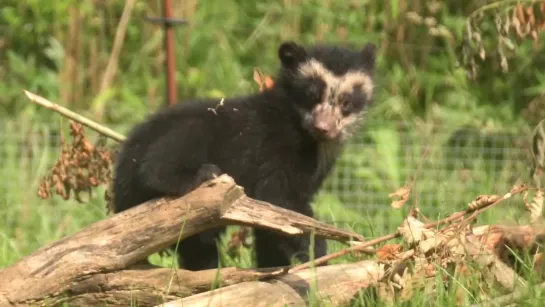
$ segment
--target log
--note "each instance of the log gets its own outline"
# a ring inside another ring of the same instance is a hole
[[[162,268],[130,269],[106,273],[94,274],[87,278],[73,282],[70,291],[70,295],[64,298],[60,297],[55,299],[55,304],[59,305],[66,302],[73,306],[94,306],[100,303],[110,306],[129,306],[135,302],[140,306],[151,306],[210,290],[215,283],[224,286],[235,284],[247,281],[264,280],[281,274],[285,271],[279,268],[254,270],[231,267],[218,270],[214,269],[195,272],[179,269]]]
[[[220,307],[250,306],[254,307],[285,306],[308,306],[310,299],[308,291],[312,291],[314,298],[318,300],[318,306],[338,306],[348,304],[358,293],[362,289],[376,287],[385,274],[385,266],[374,261],[368,260],[350,264],[340,264],[318,267],[314,269],[305,269],[292,274],[286,274],[269,281],[253,281],[245,282],[202,293],[163,304],[157,307],[180,307],[184,306],[201,307],[209,306]]]
[[[238,186],[229,175],[223,175],[206,183],[179,199],[162,199],[151,201],[114,215],[90,225],[74,234],[41,248],[0,272],[0,306],[13,306],[33,304],[54,306],[67,301],[76,287],[78,293],[97,293],[96,289],[100,289],[100,281],[105,279],[127,281],[127,290],[132,282],[143,288],[163,289],[168,280],[162,280],[163,272],[152,273],[154,277],[147,280],[144,271],[139,279],[133,271],[121,271],[146,259],[150,255],[175,244],[178,239],[183,239],[214,227],[235,224],[265,228],[292,235],[300,235],[314,233],[318,236],[344,241],[364,239],[355,233],[338,229],[325,223],[319,222],[311,218],[267,203],[254,200],[245,195],[242,187]],[[108,297],[108,293],[98,296],[92,305],[103,302],[122,302],[120,296],[130,300],[132,295],[128,291],[122,295],[117,292]],[[176,295],[182,297],[190,292],[180,290]],[[183,270],[177,272],[182,276],[189,273]],[[190,284],[182,286],[195,291]],[[132,280],[128,280],[125,276],[131,276]],[[122,274],[114,277],[116,273]]]

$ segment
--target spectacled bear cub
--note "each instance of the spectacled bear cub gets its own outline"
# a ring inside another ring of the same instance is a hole
[[[373,97],[376,48],[371,42],[357,50],[328,45],[317,45],[307,48],[288,40],[279,46],[278,55],[281,65],[272,88],[248,96],[228,98],[221,103],[219,99],[200,99],[166,107],[135,127],[123,144],[116,160],[114,183],[114,212],[120,212],[152,199],[167,196],[182,196],[204,182],[224,173],[230,175],[245,191],[248,196],[307,215],[312,217],[311,201],[338,157],[343,143],[358,125]],[[287,266],[294,255],[301,261],[308,261],[310,237],[289,237],[261,229],[254,229],[258,267]],[[178,247],[181,266],[190,270],[217,268],[219,256],[215,242],[223,228],[209,231],[183,240]],[[326,241],[316,237],[314,250],[316,258],[326,254]]]

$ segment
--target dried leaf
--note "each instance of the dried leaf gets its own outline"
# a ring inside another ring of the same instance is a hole
[[[471,202],[468,204],[468,208],[473,211],[477,210],[490,205],[492,204],[501,198],[500,196],[496,195],[480,195]]]
[[[494,251],[495,255],[508,265],[513,267],[517,261],[517,257],[513,257],[513,253],[517,254],[522,258],[527,252],[534,253],[536,249],[540,249],[544,242],[543,238],[545,234],[543,227],[539,226],[521,226],[515,227],[495,226],[501,233],[502,237],[495,247]]]
[[[483,270],[483,274],[490,274],[493,279],[511,292],[515,286],[525,286],[526,282],[514,271],[504,263],[494,254],[484,248],[477,238],[468,235],[464,244],[464,248],[468,255],[472,257]]]
[[[397,196],[401,198],[392,202],[391,205],[394,209],[398,209],[402,207],[408,200],[410,194],[411,188],[407,185],[406,185],[394,192],[389,194],[388,197],[392,198]]]
[[[239,252],[242,247],[250,248],[249,235],[250,227],[241,226],[239,230],[232,233],[231,238],[227,245],[227,252],[231,257],[240,256]]]
[[[487,227],[487,230],[481,234],[479,234],[475,232],[473,234],[478,237],[482,245],[488,250],[492,251],[496,250],[497,247],[502,245],[503,243],[504,237],[503,232],[499,229],[495,227]]]
[[[428,239],[427,239],[420,242],[418,246],[418,249],[421,253],[426,254],[433,250],[437,250],[441,248],[451,237],[451,236],[444,234],[440,233]]]
[[[519,17],[518,18],[519,13],[518,10],[518,6],[513,12],[512,20],[511,20],[516,32],[518,36],[522,38],[523,36],[522,29],[521,31],[522,25],[522,24]]]
[[[465,254],[465,250],[464,245],[466,240],[466,236],[465,232],[461,231],[458,233],[453,233],[449,236],[447,237],[448,239],[445,243],[445,247],[448,251],[448,254],[457,257],[461,256]],[[450,260],[454,261],[454,259],[447,259]]]
[[[256,69],[254,69],[253,78],[256,83],[259,87],[261,91],[262,87],[262,85],[263,83],[261,79],[261,75],[259,71]]]
[[[533,8],[534,7],[530,6],[526,8],[526,13],[528,17],[528,24],[533,25],[535,24],[535,17],[533,12]]]
[[[400,274],[396,273],[392,276],[392,278],[393,284],[398,288],[402,288],[406,285],[405,284],[403,277]],[[405,274],[404,276],[406,276]]]
[[[543,189],[539,189],[534,196],[531,203],[527,203],[527,201],[525,201],[525,206],[529,212],[530,214],[530,221],[531,223],[535,223],[539,221],[542,215],[543,210],[543,206],[545,197],[545,193]]]
[[[534,129],[532,137],[531,145],[532,151],[531,151],[533,160],[532,173],[532,177],[533,183],[537,188],[542,188],[541,184],[541,180],[542,174],[545,169],[545,118],[538,123]]]
[[[411,11],[406,13],[406,17],[409,22],[416,25],[420,25],[424,22],[424,18],[417,13],[412,11]]]
[[[500,58],[500,66],[502,70],[504,73],[508,72],[509,67],[507,58],[504,54],[502,49],[501,46],[498,50],[498,54]],[[501,40],[500,41],[501,43]]]
[[[485,60],[486,56],[486,52],[484,48],[485,47],[481,47],[479,51],[479,55],[482,60]]]
[[[425,224],[415,218],[411,216],[408,216],[403,223],[402,226],[398,227],[398,230],[404,240],[409,244],[413,244],[432,237],[435,233],[433,230],[424,228]]]
[[[514,12],[516,18],[521,24],[525,24],[526,23],[526,19],[524,13],[524,7],[520,4],[518,4],[515,9]]]
[[[264,91],[263,90],[272,88],[274,84],[273,80],[270,77],[263,74],[257,69],[254,69],[254,73],[253,76],[254,80],[258,85],[260,91]]]
[[[503,28],[502,26],[501,32],[503,36],[507,36],[511,27],[511,20],[509,17],[508,13],[506,12],[503,19]]]
[[[535,13],[533,4],[529,4],[526,8],[522,4],[518,4],[513,10],[512,15],[510,19],[511,23],[514,25],[515,31],[519,38],[523,38],[529,35],[535,42],[538,38],[539,33],[545,29],[544,25],[545,21],[543,10],[543,2],[539,6],[539,10],[541,13],[536,15]]]
[[[377,253],[378,260],[382,261],[387,260],[391,260],[398,259],[398,257],[403,250],[403,249],[402,245],[398,244],[385,244],[380,248],[378,249],[376,253]]]
[[[528,33],[525,29],[527,24],[527,22],[524,11],[524,7],[523,6],[519,4],[519,6],[518,4],[513,12],[513,21],[516,25],[516,30],[517,34],[520,38],[524,38]]]
[[[533,258],[534,270],[540,274],[542,279],[543,278],[545,277],[545,262],[544,264],[545,257],[543,252],[539,253],[536,253]]]
[[[424,271],[426,275],[426,277],[435,277],[437,274],[437,270],[436,266],[430,263],[428,263],[425,267]]]
[[[501,40],[503,45],[505,46],[510,50],[514,50],[515,48],[515,46],[511,40],[507,37],[501,36],[500,39]]]
[[[75,200],[81,203],[80,192],[86,192],[91,193],[91,187],[95,187],[103,184],[107,184],[111,183],[112,174],[113,154],[99,141],[94,145],[86,138],[83,126],[84,125],[70,121],[70,135],[73,139],[71,144],[66,143],[63,135],[61,135],[61,152],[55,164],[46,176],[43,177],[38,188],[38,195],[42,198],[47,198],[51,197],[50,190],[54,189],[56,194],[67,200],[72,194]]]
[[[273,87],[274,83],[272,79],[268,76],[265,77],[265,83],[264,81],[265,87],[269,89]]]

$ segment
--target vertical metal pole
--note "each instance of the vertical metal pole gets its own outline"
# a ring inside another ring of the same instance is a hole
[[[164,22],[164,35],[166,54],[166,85],[168,104],[171,105],[175,104],[177,99],[176,74],[175,48],[174,31],[173,26],[171,22]],[[163,0],[163,7],[164,19],[168,20],[172,20],[173,16],[172,11],[172,0]]]

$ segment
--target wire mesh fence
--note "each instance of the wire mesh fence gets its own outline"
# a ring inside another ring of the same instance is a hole
[[[427,127],[419,127],[395,122],[387,123],[381,122],[367,125],[361,134],[348,145],[334,172],[327,181],[323,190],[334,195],[346,207],[370,211],[387,209],[392,201],[387,195],[411,182],[411,204],[416,204],[427,212],[435,215],[448,201],[448,207],[453,209],[463,207],[476,196],[482,194],[503,193],[519,182],[528,180],[530,168],[529,142],[530,130],[526,127],[515,127],[500,131],[463,127],[436,126],[431,129]]]
[[[334,199],[347,208],[372,212],[388,208],[391,201],[388,194],[413,181],[411,203],[416,203],[428,213],[435,214],[447,201],[449,207],[464,206],[477,195],[489,193],[502,193],[519,181],[527,181],[529,172],[529,127],[498,131],[444,126],[431,129],[397,122],[369,123],[346,147],[333,172],[324,185],[321,195],[326,195],[328,200]],[[59,121],[55,124],[4,120],[1,126],[0,172],[4,179],[0,185],[0,190],[8,203],[16,200],[21,191],[26,195],[36,195],[40,177],[46,174],[60,153],[60,138],[58,133]],[[88,133],[92,140],[96,133]]]

